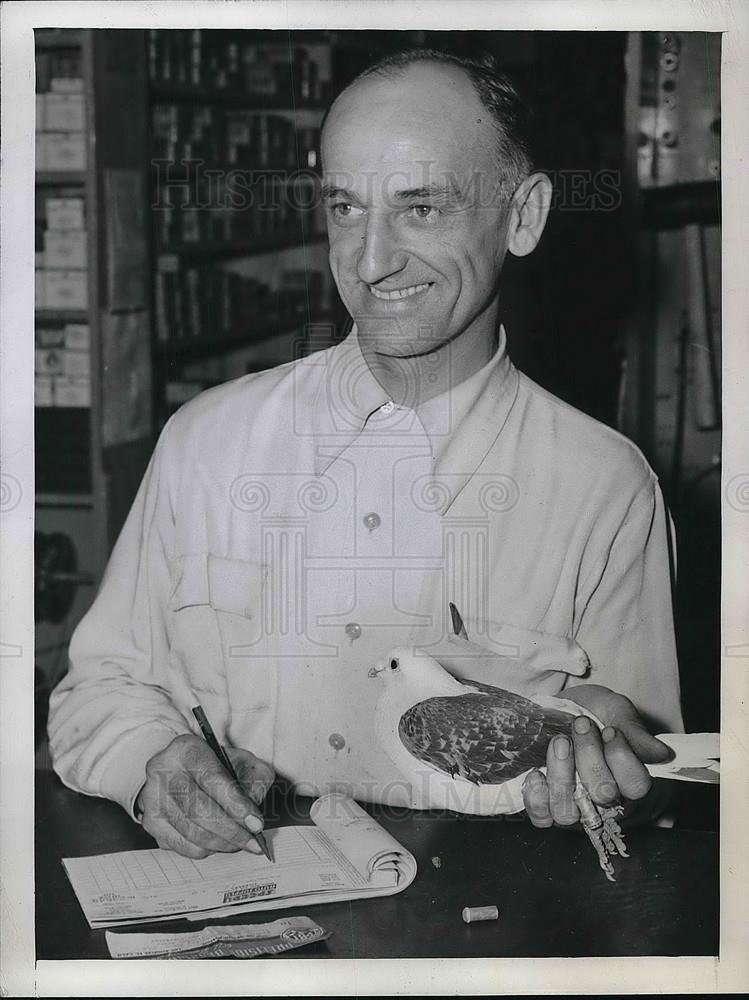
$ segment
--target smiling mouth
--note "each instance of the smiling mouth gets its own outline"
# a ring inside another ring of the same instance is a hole
[[[390,291],[381,290],[371,285],[368,286],[370,291],[377,299],[389,301],[404,299],[426,290],[431,286],[431,283],[424,283]]]

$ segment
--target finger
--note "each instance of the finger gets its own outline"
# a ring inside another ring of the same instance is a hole
[[[255,839],[248,836],[248,830],[243,823],[236,821],[224,811],[217,801],[200,788],[194,781],[184,782],[181,788],[172,790],[168,798],[165,818],[185,839],[213,852],[233,852],[244,849],[254,850]]]
[[[203,792],[193,779],[193,775],[184,771],[161,773],[160,780],[149,780],[142,790],[143,824],[150,833],[155,822],[164,821],[186,839],[208,851],[234,851],[245,848],[249,839],[248,830],[225,813],[218,803]]]
[[[247,751],[236,748],[229,748],[227,750],[244,792],[258,805],[262,802],[275,779],[275,771],[270,764]]]
[[[182,855],[196,860],[203,859],[209,855],[210,851],[202,848],[185,838],[166,821],[162,819],[149,820],[144,816],[143,828],[156,840],[159,847],[163,849],[173,850]]]
[[[244,792],[241,787],[227,772],[218,760],[212,760],[203,767],[193,770],[192,775],[195,781],[211,798],[215,800],[230,817],[253,833],[259,832],[264,827],[262,816],[256,805]]]
[[[558,735],[550,742],[547,752],[547,772],[546,779],[548,790],[550,812],[555,823],[564,826],[572,825],[579,820],[579,810],[573,798],[573,794],[576,782],[575,773],[575,760],[570,741],[566,736]]]
[[[642,762],[649,763],[664,763],[674,758],[674,751],[662,741],[651,735],[639,719],[635,718],[630,720],[620,720],[619,728],[631,749]]]
[[[546,780],[539,770],[532,770],[528,775],[523,786],[523,799],[527,815],[533,825],[539,828],[548,828],[554,824],[549,805],[549,792]]]
[[[609,725],[601,733],[606,761],[618,786],[623,797],[632,800],[637,800],[646,796],[652,786],[652,779],[644,765],[633,751],[623,734]]]
[[[572,728],[575,764],[579,777],[594,803],[601,805],[611,805],[617,802],[619,798],[618,788],[606,761],[598,728],[587,716],[582,715],[575,718]]]

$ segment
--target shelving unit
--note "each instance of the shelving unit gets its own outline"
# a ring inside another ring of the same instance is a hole
[[[165,258],[177,256],[184,260],[216,259],[246,257],[278,252],[300,246],[299,237],[289,237],[285,239],[267,239],[259,238],[253,241],[241,240],[210,243],[201,242],[193,245],[187,244],[171,247],[157,248],[157,259],[160,263]],[[326,234],[312,233],[304,237],[304,245],[309,246],[325,242],[327,238]]]
[[[36,355],[35,441],[36,461],[36,530],[41,549],[53,536],[72,546],[81,573],[69,607],[61,619],[47,617],[44,600],[37,593],[37,666],[48,684],[54,682],[64,668],[66,647],[71,632],[90,603],[152,450],[154,433],[151,399],[151,327],[148,291],[148,242],[133,224],[147,212],[147,146],[145,138],[145,33],[57,29],[35,32],[37,64],[36,281],[35,337]],[[80,161],[73,170],[65,166],[70,157]]]
[[[682,485],[709,468],[720,451],[720,228],[721,213],[720,134],[720,34],[633,32],[627,55],[626,123],[632,227],[629,238],[639,266],[639,308],[631,318],[627,347],[627,372],[624,429],[642,448],[660,476],[670,502],[677,503]]]
[[[319,127],[330,90],[330,40],[325,33],[292,45],[287,32],[149,31],[148,37],[151,138],[151,195],[155,268],[153,308],[156,332],[154,399],[158,425],[162,425],[175,407],[200,389],[255,369],[291,360],[304,340],[306,324],[329,317],[331,288],[324,256],[325,237],[319,214],[298,204],[292,184],[319,185]]]
[[[36,428],[36,463],[37,491],[49,499],[74,495],[87,501],[91,512],[92,538],[98,538],[102,527],[98,499],[103,491],[103,472],[99,457],[97,422],[92,413],[91,398],[98,396],[97,373],[90,341],[98,310],[95,246],[96,193],[88,137],[93,111],[93,71],[90,38],[88,32],[60,30],[36,32],[37,72],[37,163],[40,159],[40,148],[53,134],[55,142],[74,143],[89,160],[86,170],[38,169],[35,178],[37,190],[37,302],[35,313],[37,359]],[[80,351],[73,355],[77,377],[75,388],[82,400],[78,406],[56,406],[60,379],[64,377],[68,359],[69,327],[77,325]],[[44,249],[53,236],[63,241],[77,239],[85,243],[84,259],[77,259],[69,272],[50,266]],[[85,308],[58,308],[47,303],[46,283],[51,274],[65,293],[66,280],[80,287]],[[66,124],[66,113],[49,115],[50,102],[71,104],[68,122],[80,126],[74,131],[59,131],[59,124]],[[58,229],[52,211],[62,212],[64,225],[73,224],[75,228]]]
[[[216,103],[227,107],[248,108],[248,100],[254,110],[285,111],[291,108],[323,112],[326,106],[325,102],[294,97],[291,91],[277,95],[249,94],[244,90],[235,90],[219,89],[208,86],[199,88],[192,84],[167,83],[154,79],[150,84],[151,98],[190,103]]]
[[[65,310],[37,309],[35,312],[35,324],[38,326],[57,326],[72,323],[88,323],[90,316],[89,310],[77,310],[73,309]]]
[[[42,186],[68,187],[78,185],[83,187],[86,183],[86,176],[85,172],[79,171],[54,171],[42,170],[36,172],[35,181],[37,187]]]

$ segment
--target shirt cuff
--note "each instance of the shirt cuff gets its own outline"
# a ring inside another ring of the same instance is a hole
[[[135,805],[138,794],[146,781],[146,766],[151,757],[165,749],[175,737],[190,730],[175,731],[167,726],[156,724],[144,731],[143,727],[134,730],[127,739],[121,739],[117,749],[117,757],[110,762],[100,781],[99,794],[117,802],[122,806],[134,821],[140,822],[140,817],[136,816]]]

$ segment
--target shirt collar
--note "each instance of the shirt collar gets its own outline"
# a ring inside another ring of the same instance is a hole
[[[498,349],[488,363],[467,379],[417,407],[416,412],[429,438],[432,449],[435,477],[443,482],[445,499],[442,514],[447,510],[479,466],[501,431],[516,397],[518,384],[517,372],[507,354],[505,330],[500,326]],[[313,403],[312,423],[317,440],[315,456],[315,473],[321,476],[339,455],[358,437],[371,415],[390,398],[371,372],[361,351],[355,325],[347,338],[330,351]]]

